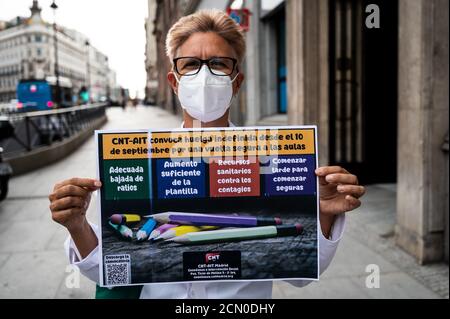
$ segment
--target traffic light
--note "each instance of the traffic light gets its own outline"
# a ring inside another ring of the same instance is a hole
[[[80,93],[79,93],[81,101],[83,102],[81,103],[88,103],[89,101],[89,91],[85,88],[87,87],[83,87],[80,89]]]

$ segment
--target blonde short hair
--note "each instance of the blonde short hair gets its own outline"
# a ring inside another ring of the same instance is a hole
[[[235,52],[238,62],[241,63],[245,55],[246,46],[245,41],[244,34],[240,26],[224,12],[217,10],[201,10],[193,14],[181,18],[172,26],[167,35],[166,42],[166,53],[171,61],[174,59],[177,51],[188,38],[192,35],[199,32],[202,33],[211,32],[215,33],[225,39]]]

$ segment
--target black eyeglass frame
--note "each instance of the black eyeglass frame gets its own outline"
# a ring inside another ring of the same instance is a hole
[[[174,70],[175,70],[178,75],[183,76],[192,76],[197,75],[200,71],[203,65],[207,65],[207,66],[211,73],[217,76],[231,76],[234,72],[235,70],[239,72],[238,61],[237,59],[229,57],[222,57],[220,56],[214,57],[204,60],[197,57],[185,56],[187,57],[180,57],[173,59]],[[223,75],[216,74],[211,68],[209,64],[210,61],[216,59],[228,59],[232,61],[233,63],[233,67],[231,73]],[[177,65],[177,61],[181,60],[182,59],[188,59],[186,58],[195,59],[201,62],[201,63],[196,73],[190,74],[181,74],[178,69]]]

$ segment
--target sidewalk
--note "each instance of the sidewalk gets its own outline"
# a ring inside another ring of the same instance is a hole
[[[67,289],[65,281],[69,273],[65,271],[68,263],[62,246],[67,234],[64,228],[53,222],[48,208],[49,202],[47,197],[56,182],[73,176],[95,177],[95,140],[91,139],[70,156],[52,165],[12,179],[10,183],[10,193],[7,199],[0,204],[0,298],[90,298],[94,296],[95,284],[82,277],[79,289]],[[414,259],[402,251],[393,244],[393,227],[395,220],[395,185],[376,185],[369,187],[362,207],[356,211],[348,214],[346,232],[333,262],[320,281],[303,288],[296,288],[286,283],[278,282],[274,284],[274,298],[433,298],[448,297],[448,264],[440,264],[425,266],[418,266]],[[116,108],[108,110],[109,123],[103,129],[171,128],[180,126],[180,120],[160,109],[151,107],[139,107],[135,109],[129,108],[124,115],[122,109]],[[366,267],[370,264],[376,264],[380,267],[381,277],[381,287],[377,289],[369,289],[365,287]],[[91,221],[96,221],[96,198],[94,197],[87,215]]]
[[[74,153],[63,160],[33,172],[13,178],[10,182],[10,192],[7,199],[0,204],[0,298],[93,298],[96,286],[90,281],[82,276],[79,289],[67,289],[65,283],[65,279],[70,273],[70,269],[65,273],[68,262],[63,249],[63,244],[67,234],[66,229],[52,221],[49,206],[48,196],[56,182],[75,176],[84,177],[96,177],[95,146],[93,137]],[[108,109],[108,122],[102,129],[170,128],[180,127],[180,119],[156,107],[143,107],[133,108],[129,107],[125,114],[120,107]],[[93,196],[87,217],[93,222],[97,222],[96,205],[96,198]]]
[[[334,259],[319,281],[302,288],[296,288],[284,283],[275,283],[274,288],[273,298],[385,298],[449,298],[449,265],[444,263],[422,266],[418,265],[412,257],[395,245],[394,240],[395,210],[395,184],[368,186],[363,201],[363,205],[358,209],[347,214],[345,233]],[[367,265],[378,265],[380,273],[380,288],[366,288],[366,279],[369,274],[366,270]]]

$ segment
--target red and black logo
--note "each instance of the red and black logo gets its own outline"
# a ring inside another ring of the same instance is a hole
[[[205,256],[205,263],[218,262],[220,258],[220,253],[216,252],[217,253],[207,253]]]

